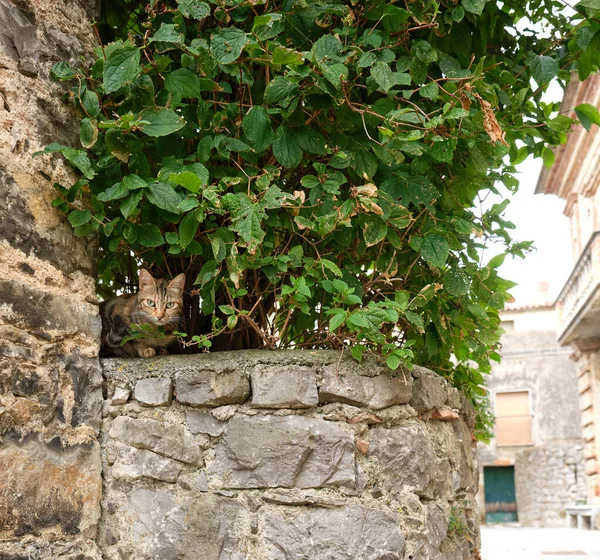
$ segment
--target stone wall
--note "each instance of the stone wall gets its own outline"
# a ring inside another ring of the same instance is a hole
[[[53,141],[78,146],[77,118],[61,101],[61,88],[48,79],[51,64],[63,59],[76,62],[95,46],[89,22],[95,12],[94,0],[0,0],[0,558],[13,560],[47,558],[76,559],[100,559],[100,554],[93,542],[100,513],[101,477],[100,449],[96,439],[100,423],[102,377],[97,357],[100,323],[98,317],[94,284],[94,250],[89,241],[74,239],[71,226],[51,205],[56,193],[52,183],[72,184],[70,173],[58,156],[31,157],[33,153]]]
[[[133,360],[104,360],[105,402],[101,434],[103,470],[102,514],[98,542],[106,559],[296,560],[311,559],[350,560],[415,560],[470,559],[479,537],[473,498],[477,483],[472,444],[472,411],[458,393],[435,374],[423,368],[395,375],[374,363],[358,364],[334,352],[280,351],[249,351]],[[448,533],[450,522],[456,531]]]
[[[542,527],[569,527],[565,507],[586,502],[587,491],[584,464],[584,446],[582,440],[547,443],[542,447],[536,447],[520,451],[515,460],[515,482],[520,523],[525,526]]]

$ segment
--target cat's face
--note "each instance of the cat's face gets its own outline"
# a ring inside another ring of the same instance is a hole
[[[183,292],[185,281],[185,274],[180,274],[171,281],[153,278],[147,270],[141,269],[139,276],[138,309],[136,314],[139,318],[138,321],[158,326],[170,325],[181,322],[182,318]]]

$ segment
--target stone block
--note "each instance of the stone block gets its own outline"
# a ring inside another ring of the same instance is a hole
[[[116,478],[129,479],[137,480],[135,479],[145,478],[172,483],[176,481],[184,466],[181,462],[175,460],[158,454],[148,450],[135,448],[124,445],[119,445],[117,455],[117,459],[111,470],[112,476]]]
[[[250,395],[250,382],[243,372],[237,370],[231,371],[198,371],[185,373],[176,379],[176,397],[179,403],[191,406],[202,406],[213,407],[232,404],[240,404],[246,401]]]
[[[51,531],[58,535],[67,535],[71,538],[78,534],[92,539],[95,535],[100,513],[100,502],[102,489],[100,451],[97,443],[62,448],[56,440],[49,444],[42,443],[34,436],[29,436],[22,443],[6,440],[0,448],[0,540],[21,538],[28,534],[37,535],[44,531]]]
[[[113,422],[109,432],[110,437],[139,449],[146,449],[181,462],[197,465],[202,465],[202,456],[200,448],[193,437],[181,426],[149,419],[136,419],[125,416],[118,416]]]
[[[249,534],[248,522],[244,518],[245,511],[237,500],[222,497],[209,494],[201,494],[195,497],[181,500],[169,491],[144,489],[133,490],[125,514],[131,521],[132,527],[127,545],[123,545],[131,558],[143,558],[147,560],[242,560],[249,557],[242,553],[244,547],[242,543],[243,535]]]
[[[414,377],[412,396],[410,400],[410,405],[420,413],[436,408],[440,408],[446,404],[449,394],[446,381],[441,377],[430,370],[417,366],[415,366],[411,372]]]
[[[340,509],[313,508],[304,510],[298,515],[293,515],[286,509],[269,512],[264,518],[264,529],[261,538],[269,550],[269,560],[295,560],[316,559],[339,560],[401,560],[404,556],[405,539],[399,528],[398,514],[388,510],[372,509],[358,505],[350,505]]]
[[[195,434],[199,433],[217,437],[223,434],[226,428],[227,423],[216,418],[208,411],[194,410],[188,410],[186,416],[187,427],[191,433]]]
[[[161,406],[170,404],[173,392],[173,385],[171,379],[165,378],[149,378],[137,381],[134,390],[134,398],[143,405],[152,406]]]
[[[353,438],[338,425],[323,420],[296,416],[279,417],[267,415],[249,417],[237,416],[230,420],[226,435],[215,447],[216,457],[207,467],[208,475],[216,478],[223,488],[268,488],[281,487],[292,488],[337,487],[356,488],[356,471]]]
[[[315,374],[314,369],[293,364],[285,365],[261,365],[255,367],[251,372],[252,400],[252,406],[259,408],[290,408],[294,409],[315,407],[319,401]]]
[[[348,368],[338,369],[337,363],[323,368],[323,376],[319,391],[319,403],[339,402],[377,410],[394,405],[405,404],[410,401],[412,394],[412,377],[408,374],[401,374],[397,377],[393,377],[384,369],[379,375],[373,376],[361,375],[356,368]]]
[[[131,393],[130,389],[118,386],[115,389],[112,397],[110,403],[113,406],[126,404],[129,398]]]
[[[369,431],[370,441],[369,456],[378,459],[381,473],[385,479],[384,488],[388,491],[397,491],[401,489],[411,491],[423,498],[432,499],[439,496],[447,484],[449,473],[448,461],[439,461],[436,455],[434,443],[429,435],[420,422],[415,421],[388,429],[379,426],[373,428]]]

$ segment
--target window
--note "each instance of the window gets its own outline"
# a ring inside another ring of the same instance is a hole
[[[495,438],[497,446],[519,445],[525,445],[532,444],[531,433],[532,419],[530,407],[530,394],[528,390],[522,391],[496,393],[495,398],[496,428]]]

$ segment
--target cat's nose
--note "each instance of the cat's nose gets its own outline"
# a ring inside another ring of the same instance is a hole
[[[163,313],[157,313],[157,318],[159,321],[163,319],[165,315],[165,312],[161,312]]]

